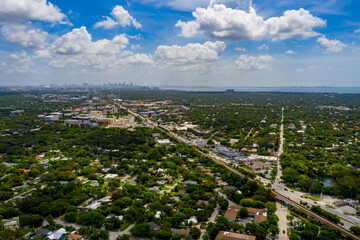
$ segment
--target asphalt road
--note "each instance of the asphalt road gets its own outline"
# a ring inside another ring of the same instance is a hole
[[[360,220],[357,216],[346,215],[338,209],[334,209],[327,207],[325,202],[320,200],[315,202],[315,201],[302,197],[304,193],[297,191],[296,191],[289,189],[281,184],[275,182],[274,187],[275,187],[275,191],[287,197],[295,202],[300,204],[300,201],[307,202],[311,208],[312,205],[319,205],[322,209],[331,213],[335,214],[341,218],[341,222],[345,225],[343,225],[344,228],[349,230],[351,226],[357,225],[360,226],[355,222],[360,222]],[[288,189],[287,191],[284,189]]]
[[[300,199],[309,203],[311,205],[316,203],[313,202],[309,202],[308,199],[302,198],[301,198],[299,194],[303,194],[304,193],[297,192],[286,191],[284,186],[283,186],[277,182],[276,182],[273,187],[276,194],[277,193],[281,195],[279,196],[284,196],[295,202],[295,203],[301,205],[299,204],[300,200]],[[349,229],[350,226],[355,225],[355,217],[346,215],[345,214],[341,214],[337,211],[332,211],[334,210],[325,206],[327,211],[331,212],[338,215],[341,218],[346,219],[346,221],[342,220],[344,224],[343,228],[348,229]],[[168,133],[176,138],[181,141],[187,144],[192,145],[190,141],[179,136],[168,130],[169,132]],[[279,145],[279,149],[278,153],[282,151],[283,147],[283,113],[282,116],[281,133],[281,137],[282,143],[280,147]],[[154,126],[154,122],[153,124],[150,120],[145,119],[144,117],[140,116],[140,117],[150,124]],[[335,227],[334,224],[323,218],[322,218],[324,222],[325,221],[330,225]],[[199,152],[203,155],[204,155],[211,158],[211,156],[200,151],[201,150],[196,150]],[[242,174],[235,170],[231,168],[229,168],[229,170],[234,171],[241,175],[243,175]],[[263,183],[266,187],[266,181],[271,182],[262,178]],[[139,115],[129,110],[130,113],[136,116],[139,116]],[[219,161],[221,159],[214,159],[214,157],[212,157],[214,161]],[[325,207],[320,204],[320,205],[323,209]],[[296,195],[296,194],[299,196],[293,196],[293,194]],[[281,174],[280,170],[278,174]],[[228,161],[222,161],[225,162],[230,162]],[[284,108],[282,108],[283,112]],[[352,234],[352,236],[356,236],[354,235]],[[321,218],[320,216],[317,217]],[[346,222],[349,221],[351,222]],[[346,233],[349,234],[351,233]]]
[[[277,211],[274,213],[278,216],[279,220],[278,224],[280,231],[278,238],[280,240],[288,240],[287,231],[288,225],[287,221],[286,216],[290,214],[287,207],[286,206],[281,204],[278,201],[277,204]]]
[[[276,156],[280,156],[283,152],[283,148],[284,138],[283,136],[284,130],[283,122],[284,118],[284,113],[283,115],[284,108],[282,108],[282,116],[280,130],[280,141],[279,148],[276,154]]]
[[[121,231],[117,232],[109,232],[110,238],[110,240],[116,240],[117,237],[125,234],[130,235],[131,235],[130,231],[135,225],[136,224],[131,224],[126,230],[119,232]]]

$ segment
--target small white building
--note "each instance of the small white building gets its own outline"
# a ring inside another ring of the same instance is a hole
[[[52,233],[47,236],[46,239],[53,240],[59,240],[64,239],[67,233],[65,229],[63,228],[61,228]]]
[[[101,205],[101,203],[96,201],[97,202],[95,202],[85,208],[89,209],[94,210],[98,209]]]
[[[160,218],[161,216],[161,211],[157,211],[155,217],[156,218]]]
[[[158,145],[163,146],[167,146],[172,144],[172,142],[168,139],[159,139],[155,140]]]
[[[118,174],[108,174],[104,177],[105,181],[107,179],[113,179],[118,177]]]
[[[105,197],[104,197],[98,200],[98,202],[102,203],[111,201],[111,196],[107,196]]]
[[[195,224],[199,223],[198,222],[198,221],[196,217],[197,216],[193,216],[188,219],[189,224],[191,222]]]

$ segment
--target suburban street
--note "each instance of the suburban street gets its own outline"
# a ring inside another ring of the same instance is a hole
[[[282,109],[282,115],[280,129],[280,142],[278,151],[276,152],[276,156],[280,156],[283,152],[283,148],[284,138],[283,136],[284,132],[283,119],[284,121],[284,106]]]
[[[354,216],[350,216],[343,213],[338,210],[327,207],[325,202],[319,201],[315,204],[312,200],[301,197],[305,193],[293,190],[289,190],[281,181],[281,167],[278,161],[278,174],[275,180],[274,184],[269,180],[258,176],[257,179],[265,186],[272,183],[272,188],[278,193],[286,197],[299,204],[301,200],[302,201],[308,202],[309,206],[315,205],[319,205],[323,209],[329,212],[333,213],[337,215],[341,218],[341,221],[344,225],[341,227],[348,229],[354,225],[358,225],[359,219]],[[284,108],[282,108],[282,113],[280,129],[280,143],[279,148],[276,154],[279,157],[283,151],[284,137],[284,128],[283,124],[284,116]],[[214,158],[227,164],[234,164],[234,162],[227,158],[221,157],[210,150],[209,154]],[[181,141],[192,146],[192,142],[174,133],[169,129],[166,128],[169,134]],[[156,126],[150,119],[145,118],[140,115],[129,110],[129,112],[135,116],[139,117],[149,124]],[[281,232],[283,229],[286,233],[287,225],[282,223],[282,227]],[[278,218],[282,217],[284,213],[279,213]],[[229,201],[230,205],[235,204]],[[220,192],[219,194],[224,197]],[[285,217],[286,220],[286,214]]]
[[[289,239],[287,235],[287,231],[288,225],[286,216],[290,214],[287,207],[282,204],[278,202],[276,204],[277,207],[277,211],[274,213],[278,216],[279,220],[278,224],[280,231],[279,236],[279,240],[285,240]]]
[[[290,214],[286,205],[277,202],[277,211],[274,213],[278,216],[279,220],[279,223],[278,221],[280,231],[279,235],[279,239],[281,240],[285,240],[289,239],[287,235],[287,230],[288,228],[286,216]],[[283,125],[284,117],[284,106],[282,109],[282,113],[280,129],[280,142],[278,151],[276,152],[276,156],[280,156],[283,152],[284,138],[284,123]],[[274,185],[278,185],[277,184],[281,178],[280,177],[282,176],[280,164],[280,159],[278,158],[277,166],[278,170]]]
[[[135,225],[136,224],[131,224],[127,229],[123,231],[115,232],[110,231],[109,234],[110,236],[110,240],[116,240],[117,238],[118,237],[124,234],[130,235],[130,231]]]

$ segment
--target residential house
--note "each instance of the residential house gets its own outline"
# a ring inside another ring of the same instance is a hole
[[[197,205],[205,204],[203,205],[207,206],[209,205],[209,202],[205,200],[198,200],[196,204]]]
[[[48,240],[62,240],[66,238],[67,234],[66,230],[63,228],[61,228],[57,230],[56,231],[49,235],[44,239]]]
[[[111,196],[108,196],[104,197],[98,200],[98,202],[103,203],[112,201],[111,200]]]
[[[19,228],[20,224],[19,217],[13,217],[15,218],[6,219],[2,219],[3,225],[4,225],[4,229],[9,229],[13,230]]]
[[[173,235],[178,234],[184,236],[189,234],[190,232],[190,228],[186,228],[186,230],[184,229],[172,229],[172,233]]]
[[[160,191],[160,190],[159,186],[155,186],[151,188],[150,187],[149,192],[156,192]]]
[[[229,222],[235,222],[235,221],[237,217],[238,209],[232,208],[230,206],[230,209],[229,207],[225,213],[224,217],[227,219],[228,219]]]
[[[108,174],[104,177],[105,181],[107,179],[113,179],[118,177],[118,174]]]
[[[232,232],[224,231],[220,231],[216,237],[215,240],[256,240],[256,237],[254,236],[248,235]]]
[[[72,233],[73,234],[68,235],[69,240],[84,240],[83,236],[81,235],[76,234]]]
[[[160,218],[161,216],[161,211],[157,211],[155,217],[156,218]]]
[[[185,195],[186,193],[186,191],[181,189],[182,190],[179,190],[177,194],[180,195]]]
[[[160,228],[156,223],[152,222],[148,222],[149,225],[156,231],[160,230]]]
[[[193,224],[197,224],[198,222],[197,218],[195,217],[197,216],[192,216],[188,219],[188,223],[192,222]]]
[[[101,203],[96,201],[85,208],[89,209],[94,210],[98,209],[101,205]]]
[[[225,182],[221,180],[219,180],[217,181],[218,185],[223,186],[225,186],[229,185]]]
[[[31,239],[35,238],[36,237],[38,238],[43,236],[47,236],[53,233],[52,232],[52,231],[49,230],[45,228],[44,228],[40,230],[36,232],[36,233]]]
[[[197,183],[197,181],[188,180],[183,182],[185,184],[196,185]]]
[[[257,224],[258,224],[267,220],[267,216],[266,212],[262,214],[257,213],[254,218],[254,223]]]

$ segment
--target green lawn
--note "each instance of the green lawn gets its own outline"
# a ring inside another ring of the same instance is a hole
[[[132,224],[126,221],[124,221],[121,226],[120,229],[120,231],[123,231],[127,229],[127,228]]]
[[[327,204],[326,206],[332,209],[336,209],[337,208],[331,205]]]
[[[320,195],[308,194],[304,194],[303,196],[314,201],[319,201],[320,199]]]
[[[108,183],[106,183],[108,182],[104,183],[101,187],[102,191],[103,190],[108,188]]]

